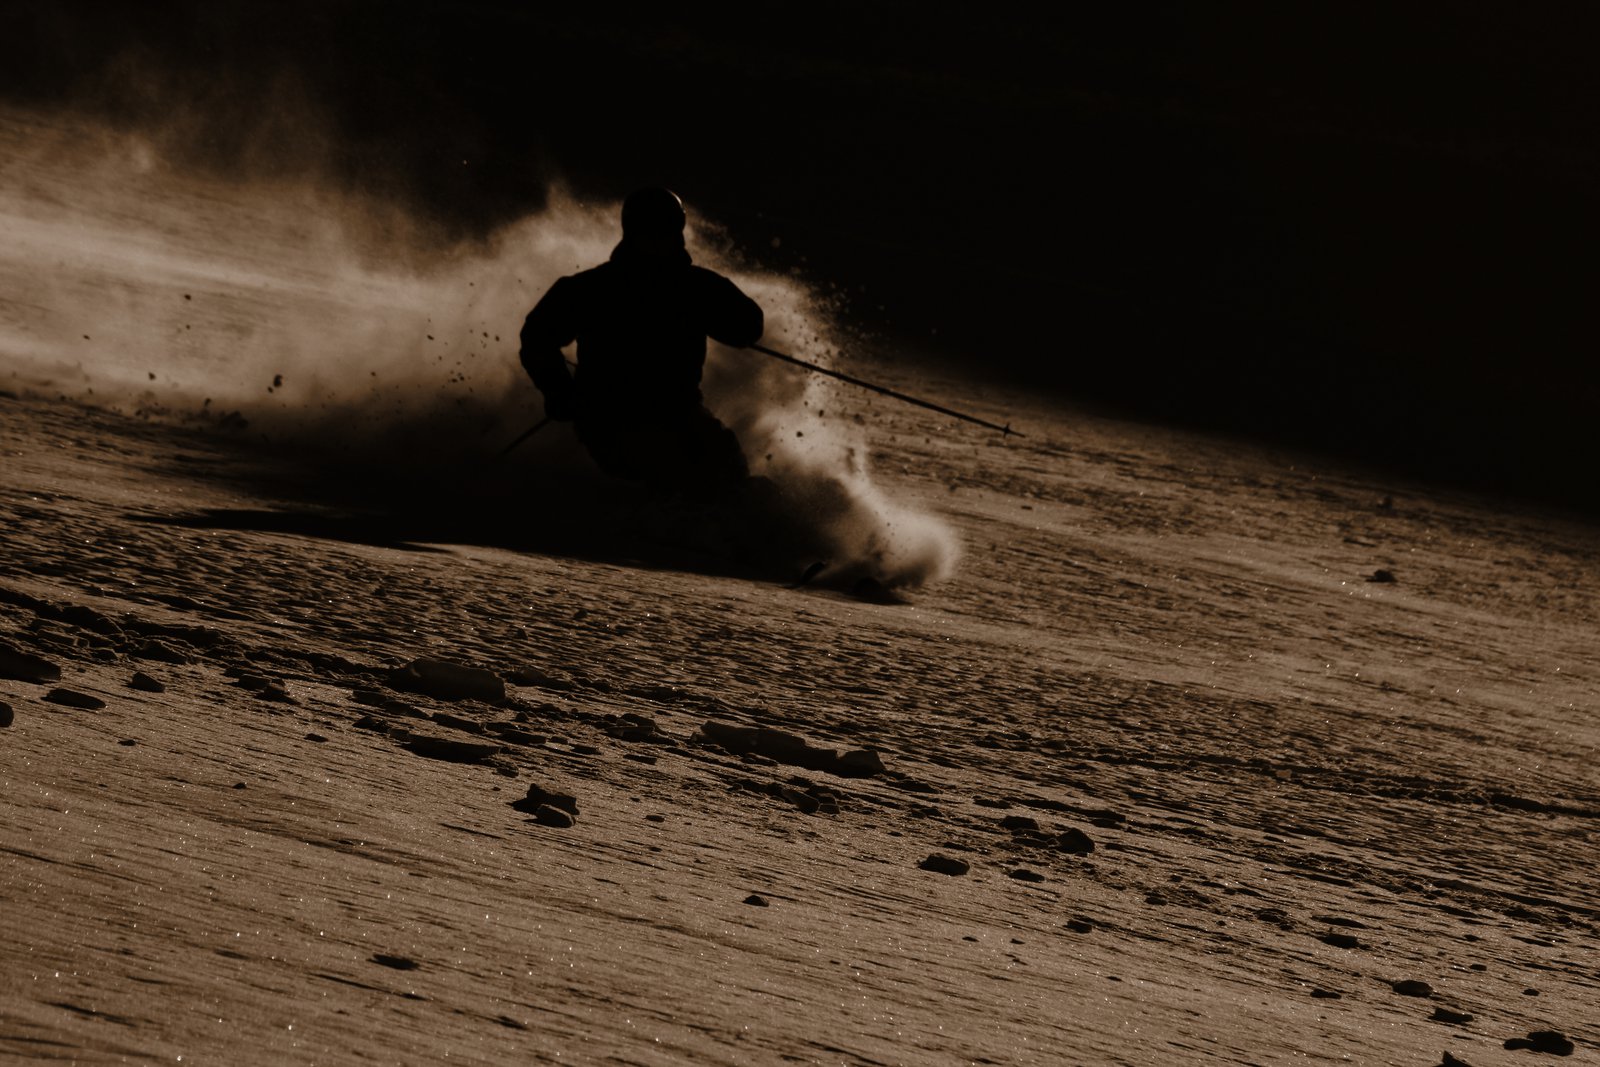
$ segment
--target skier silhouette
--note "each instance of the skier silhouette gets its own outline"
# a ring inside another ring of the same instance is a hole
[[[646,188],[628,195],[621,210],[622,238],[605,264],[557,280],[529,313],[521,332],[520,361],[544,397],[545,412],[552,420],[573,422],[578,436],[600,468],[611,476],[642,482],[705,500],[722,495],[746,482],[749,468],[737,437],[704,406],[700,385],[708,338],[739,348],[758,342],[764,330],[763,310],[728,278],[693,264],[684,244],[685,211],[678,196],[665,188]],[[571,374],[561,349],[577,341],[577,370]]]

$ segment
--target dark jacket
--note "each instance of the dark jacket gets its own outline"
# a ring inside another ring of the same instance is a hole
[[[664,417],[700,409],[700,382],[708,337],[737,348],[755,343],[763,333],[765,319],[759,306],[722,275],[693,265],[683,248],[655,248],[633,245],[626,239],[619,244],[606,264],[557,280],[529,314],[521,332],[521,361],[550,406],[554,402],[583,419],[653,414]],[[579,369],[570,375],[561,348],[577,340]]]

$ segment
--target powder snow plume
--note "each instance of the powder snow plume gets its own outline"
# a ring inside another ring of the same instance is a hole
[[[402,209],[296,178],[244,181],[181,172],[149,140],[53,116],[0,113],[0,353],[0,386],[59,394],[148,415],[212,421],[315,462],[439,471],[478,465],[538,418],[541,404],[517,361],[518,331],[529,308],[556,278],[605,261],[617,238],[617,204],[584,204],[556,191],[542,210],[471,244],[447,243]],[[783,484],[836,564],[873,574],[889,586],[916,585],[949,574],[957,554],[955,536],[941,521],[896,504],[869,475],[859,429],[818,415],[817,378],[769,359],[710,345],[705,383],[708,405],[737,432],[755,471]],[[798,356],[825,364],[833,358],[827,315],[803,285],[738,267],[710,222],[690,230],[694,260],[732,276],[767,312],[767,337]],[[503,477],[553,466],[582,471],[588,462],[562,427],[520,448]]]

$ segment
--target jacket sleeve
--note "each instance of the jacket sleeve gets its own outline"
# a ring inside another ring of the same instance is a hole
[[[764,331],[764,315],[760,305],[742,292],[730,279],[706,270],[704,292],[707,335],[719,342],[734,347],[746,347],[759,341]]]
[[[555,282],[527,316],[520,334],[520,361],[535,385],[546,397],[570,394],[573,383],[562,349],[576,338],[577,316],[571,279],[564,277]]]

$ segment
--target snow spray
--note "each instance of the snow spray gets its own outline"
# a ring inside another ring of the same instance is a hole
[[[459,469],[490,456],[539,416],[540,403],[517,360],[518,332],[528,309],[557,278],[605,261],[619,236],[618,205],[585,203],[555,189],[542,210],[472,242],[445,241],[413,212],[301,176],[244,179],[188,172],[170,162],[154,141],[66,117],[0,112],[0,293],[0,387],[45,391],[147,416],[213,421],[291,454],[360,468]],[[704,382],[708,406],[738,434],[754,470],[812,505],[803,510],[837,563],[858,564],[891,586],[919,584],[949,574],[957,555],[956,537],[942,521],[894,502],[871,477],[859,428],[822,415],[822,383],[806,372],[711,343]],[[824,366],[835,357],[826,312],[804,285],[739,266],[713,223],[695,219],[688,237],[694,261],[725,273],[764,307],[768,338]],[[545,432],[517,454],[515,470],[588,464],[570,433]]]

